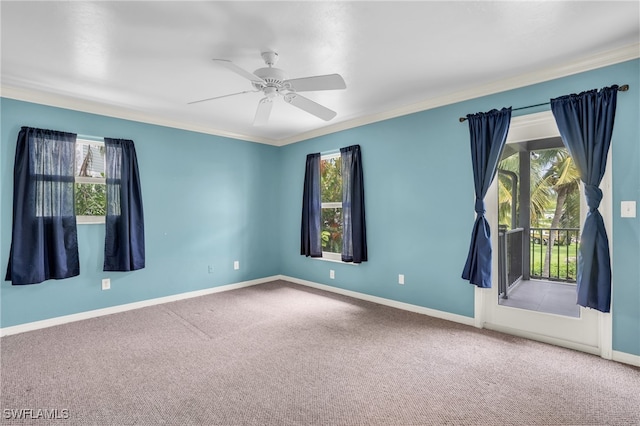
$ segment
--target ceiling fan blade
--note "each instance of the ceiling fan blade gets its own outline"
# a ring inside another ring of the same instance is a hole
[[[251,81],[255,82],[264,83],[264,80],[257,76],[239,67],[232,62],[228,60],[220,59],[213,59],[213,61],[225,67],[243,77]]]
[[[296,93],[290,93],[284,96],[285,101],[323,120],[328,121],[335,117],[337,113],[311,100]]]
[[[203,99],[195,101],[189,102],[188,105],[193,104],[209,101],[222,98],[238,95],[248,93],[253,93],[258,92],[258,90],[254,90],[252,91],[244,91],[236,93],[219,96],[210,98]]]
[[[285,81],[285,83],[290,83],[292,87],[296,92],[309,91],[331,90],[346,89],[346,84],[343,78],[338,74],[332,74],[328,75],[325,75],[294,79]]]
[[[272,99],[265,97],[259,103],[256,112],[254,120],[253,125],[256,126],[266,125],[268,121],[272,108],[273,104]]]

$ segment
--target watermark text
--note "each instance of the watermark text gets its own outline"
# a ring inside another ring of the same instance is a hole
[[[2,415],[4,419],[11,420],[32,420],[36,419],[51,420],[60,420],[69,419],[69,409],[43,409],[23,408],[18,409],[3,409]]]

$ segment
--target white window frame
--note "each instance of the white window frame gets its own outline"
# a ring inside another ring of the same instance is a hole
[[[342,258],[341,253],[329,252],[322,250],[322,258],[315,258],[318,259],[322,259],[332,261],[342,262]],[[341,154],[338,150],[338,152],[332,152],[321,155],[320,162],[333,159],[341,158]],[[321,210],[327,208],[342,208],[342,202],[321,202]]]
[[[76,224],[105,224],[106,220],[106,215],[98,216],[76,215]],[[106,178],[86,177],[75,176],[75,169],[76,165],[74,163],[74,185],[79,183],[84,184],[102,184],[106,185]],[[100,147],[105,147],[104,141],[88,139],[89,138],[76,137],[76,144],[80,143]]]

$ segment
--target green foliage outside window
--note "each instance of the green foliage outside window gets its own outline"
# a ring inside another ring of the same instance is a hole
[[[341,253],[342,249],[342,208],[326,208],[322,210],[322,226],[321,235],[323,251],[335,253]]]
[[[106,183],[94,183],[82,181],[75,183],[74,187],[75,197],[75,212],[77,216],[106,216]],[[77,169],[76,176],[79,178],[93,178],[97,177],[104,178],[104,166],[105,146],[93,146],[80,142],[77,147],[76,152],[76,156],[82,155],[82,162],[76,164]]]
[[[321,161],[320,167],[321,179],[321,200],[323,203],[332,202],[342,202],[342,187],[341,164],[341,157],[334,158],[331,158]]]
[[[342,207],[323,207],[321,215],[321,238],[323,251],[335,253],[340,253],[342,249],[342,236],[343,232],[342,221]],[[342,203],[342,197],[341,158],[339,156],[322,160],[320,165],[321,181],[321,199],[322,203]]]
[[[80,183],[75,183],[75,205],[76,215],[95,216],[102,216],[106,215],[106,184]]]
[[[579,190],[580,178],[577,168],[565,147],[534,151],[530,161],[530,226],[536,228],[579,228],[580,208],[580,194]],[[577,264],[575,241],[566,240],[562,233],[551,232],[547,229],[541,234],[533,234],[531,253],[531,273],[543,277],[553,277],[575,281]],[[499,224],[507,229],[511,228],[511,206],[517,199],[511,180],[503,174],[498,174],[499,208]],[[500,161],[498,168],[519,174],[519,155],[515,154]],[[569,250],[564,249],[558,251],[557,246],[565,246],[570,243]],[[542,251],[540,243],[544,244]]]

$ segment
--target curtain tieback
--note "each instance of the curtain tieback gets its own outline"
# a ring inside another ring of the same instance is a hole
[[[475,212],[479,215],[484,215],[486,211],[485,204],[483,199],[479,199],[477,198],[475,202]]]
[[[602,190],[598,186],[594,185],[585,185],[585,195],[588,206],[591,212],[597,210],[603,197]]]

